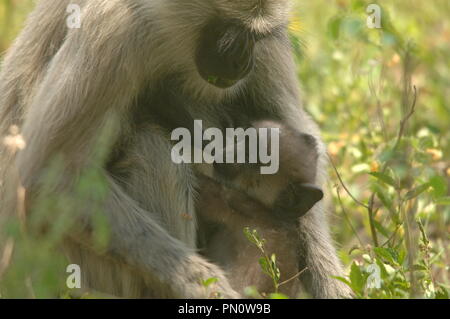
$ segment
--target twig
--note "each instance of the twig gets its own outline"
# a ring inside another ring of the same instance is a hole
[[[417,100],[417,90],[416,86],[413,86],[414,92],[414,96],[413,101],[410,108],[408,112],[400,122],[400,127],[395,144],[393,148],[393,152],[397,151],[401,141],[405,134],[407,124],[410,119],[415,112],[416,108]],[[373,241],[375,246],[378,247],[379,245],[375,225],[374,213],[373,210],[376,193],[373,192],[370,198],[368,208],[369,219],[372,236]],[[387,169],[389,164],[388,160],[382,167],[381,172],[384,173]]]
[[[340,194],[339,187],[337,187],[336,190],[339,203],[343,212],[344,216],[347,221],[347,222],[358,240],[362,248],[364,246],[362,241],[359,236],[352,224],[350,219],[342,202],[342,200]]]
[[[369,221],[371,232],[372,239],[375,247],[379,247],[378,237],[377,234],[375,224],[375,215],[373,207],[374,209],[375,196],[375,192],[373,192],[370,198],[368,208]]]
[[[397,226],[392,234],[381,246],[382,247],[386,246],[391,240],[395,239],[397,233],[400,228],[401,225],[400,224],[398,225]]]
[[[384,141],[387,142],[388,140],[388,135],[383,115],[379,94],[383,89],[382,75],[383,75],[385,69],[383,65],[380,74],[380,84],[377,91],[377,88],[376,90],[372,77],[372,73],[369,74],[368,80],[368,84],[371,95],[375,97],[376,101],[377,113],[377,117],[382,130]]]
[[[368,205],[365,204],[358,200],[349,190],[343,181],[342,177],[341,176],[333,162],[330,156],[328,154],[328,158],[341,184],[344,189],[348,195],[352,198],[354,202],[368,210],[369,214],[369,220],[371,231],[371,235],[375,246],[378,247],[378,240],[374,221],[373,206],[375,193],[372,193],[372,195]]]
[[[406,127],[407,124],[409,120],[415,112],[416,111],[417,97],[417,90],[416,86],[413,86],[414,91],[414,95],[413,102],[410,109],[403,119],[402,119],[400,123],[400,127],[396,142],[393,149],[395,151],[398,147],[405,133]]]
[[[409,223],[409,214],[408,214],[411,205],[409,201],[405,208],[403,205],[401,213],[404,221],[405,238],[405,242],[406,248],[408,252],[408,265],[410,276],[411,288],[411,297],[414,298],[418,295],[418,290],[417,286],[416,277],[414,273],[414,257],[415,257],[412,240],[411,235],[411,231]]]
[[[307,267],[305,268],[289,279],[278,284],[278,288],[279,287],[290,282],[291,281],[297,278],[304,272],[309,269]]]
[[[353,200],[354,202],[363,207],[367,209],[368,209],[368,206],[357,199],[350,191],[347,187],[342,178],[334,163],[328,153],[327,155],[329,160],[337,176],[339,181],[343,188],[346,192]]]

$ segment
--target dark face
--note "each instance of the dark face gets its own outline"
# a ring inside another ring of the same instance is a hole
[[[323,191],[318,187],[312,184],[302,183],[289,183],[287,188],[280,193],[273,207],[276,218],[285,221],[295,221],[299,217],[304,215],[317,203],[323,199],[324,195]]]
[[[217,19],[215,19],[206,25],[201,34],[199,43],[196,54],[196,63],[198,71],[204,80],[215,86],[222,88],[227,88],[232,86],[245,77],[250,73],[254,66],[254,49],[255,45],[258,40],[258,36],[237,22]]]

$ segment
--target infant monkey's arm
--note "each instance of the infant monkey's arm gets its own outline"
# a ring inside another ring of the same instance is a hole
[[[203,175],[199,177],[199,193],[202,200],[197,203],[196,207],[198,212],[204,221],[229,225],[233,229],[237,228],[242,229],[247,226],[272,226],[276,224],[284,222],[274,218],[272,211],[265,206],[238,189],[230,188],[215,180]]]

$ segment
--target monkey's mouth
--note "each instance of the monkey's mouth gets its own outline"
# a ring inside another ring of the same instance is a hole
[[[220,88],[228,88],[233,86],[240,80],[232,80],[224,78],[221,78],[217,76],[209,76],[205,78],[208,83]]]

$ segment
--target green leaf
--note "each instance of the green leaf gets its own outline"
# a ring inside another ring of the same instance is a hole
[[[391,187],[397,188],[397,184],[394,179],[390,176],[384,173],[378,172],[372,172],[369,174],[381,181],[388,185],[393,186]]]
[[[366,279],[358,265],[354,262],[353,262],[351,267],[350,276],[351,288],[357,293],[361,294],[364,288],[366,281]]]
[[[399,218],[398,213],[395,207],[394,208],[393,200],[388,193],[377,184],[375,186],[374,184],[374,189],[377,196],[386,208],[388,209],[389,213],[395,224],[400,224],[401,222]]]
[[[244,295],[251,298],[256,299],[261,299],[262,297],[257,288],[253,286],[249,286],[244,289]]]
[[[422,244],[427,245],[429,244],[429,240],[426,234],[426,232],[423,224],[421,220],[419,220],[421,219],[417,220],[417,224],[418,224],[421,235]]]
[[[433,189],[433,195],[437,198],[445,196],[447,194],[447,190],[448,188],[446,179],[440,176],[436,175],[437,176],[432,177],[429,182]]]
[[[272,293],[269,295],[269,299],[289,299],[289,297],[281,293]]]
[[[255,239],[255,237],[251,231],[249,227],[245,227],[243,231],[248,240],[252,243],[256,245],[257,245],[257,243]]]
[[[398,253],[393,249],[391,248],[376,247],[375,249],[374,247],[374,252],[376,253],[379,258],[381,258],[386,261],[392,263],[390,264],[398,265],[399,257]]]
[[[425,265],[419,264],[414,264],[412,267],[413,270],[416,271],[428,271],[428,269]]]
[[[261,238],[256,230],[250,230],[250,228],[249,227],[245,227],[243,230],[244,234],[251,243],[258,247],[259,250],[264,251],[264,246],[265,240]]]
[[[342,16],[336,16],[329,21],[328,28],[328,33],[330,37],[334,40],[336,40],[338,39],[340,35],[341,25],[343,18]]]
[[[436,205],[441,205],[446,206],[450,205],[450,197],[442,197],[436,200]]]
[[[437,299],[450,299],[448,290],[441,286],[437,289],[435,297]]]
[[[398,260],[400,265],[402,265],[404,262],[407,254],[405,249],[399,251],[399,255]]]
[[[426,191],[431,187],[431,183],[426,183],[419,186],[408,192],[405,196],[405,200],[409,200],[413,199],[417,197],[421,194]]]
[[[259,259],[259,263],[264,273],[271,277],[272,277],[271,270],[270,272],[270,267],[268,262],[267,259],[262,257],[262,258]]]
[[[375,191],[377,195],[378,198],[380,199],[384,206],[390,210],[394,208],[393,207],[392,201],[389,197],[389,194],[386,194],[382,188],[377,185],[375,185]]]
[[[202,281],[202,285],[205,287],[208,287],[213,284],[217,282],[218,282],[218,278],[212,277],[206,280]]]
[[[281,277],[281,272],[277,265],[276,259],[276,255],[274,254],[272,254],[271,257],[271,264],[272,270],[274,274],[273,273],[274,278],[278,283]]]
[[[352,285],[350,281],[343,277],[335,276],[333,276],[331,277],[342,282],[351,288],[352,288]]]
[[[387,238],[390,236],[389,232],[382,224],[375,220],[373,220],[374,225],[377,230],[384,236]]]

